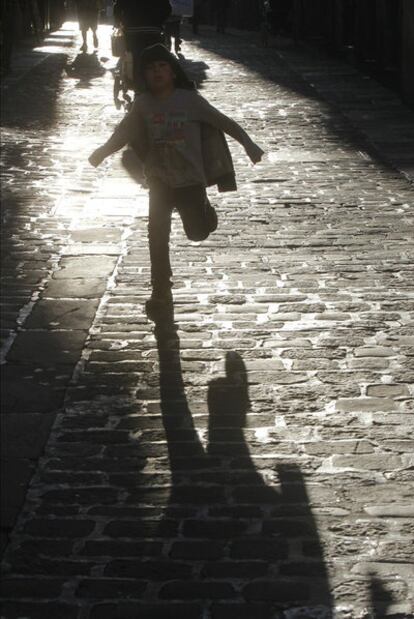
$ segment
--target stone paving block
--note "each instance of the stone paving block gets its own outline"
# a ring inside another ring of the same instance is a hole
[[[170,556],[175,559],[207,559],[209,560],[218,559],[222,556],[224,548],[224,544],[219,542],[205,541],[197,542],[193,541],[189,542],[182,541],[180,542],[175,542],[172,547],[170,552]]]
[[[372,397],[397,398],[405,398],[410,397],[410,391],[408,385],[390,384],[379,384],[377,385],[369,385],[367,388],[367,396]]]
[[[35,363],[41,366],[53,367],[59,364],[73,364],[77,362],[79,358],[87,337],[87,331],[56,331],[52,332],[48,331],[26,331],[20,333],[16,339],[8,355],[8,360],[18,362],[24,364],[31,364]]]
[[[271,604],[262,603],[258,602],[259,603],[244,604],[236,603],[218,604],[214,603],[211,608],[212,615],[212,619],[272,619],[274,616],[274,610]]]
[[[33,598],[52,597],[56,598],[60,595],[64,581],[52,578],[45,579],[37,578],[16,578],[11,577],[2,579],[2,595],[6,598]]]
[[[283,582],[281,578],[277,584],[272,580],[267,581],[263,580],[258,580],[249,584],[244,588],[243,593],[246,600],[251,601],[272,601],[281,603],[304,602],[308,601],[310,597],[309,586],[304,582]]]
[[[95,257],[99,255],[104,255],[107,257],[112,255],[118,257],[122,250],[121,246],[114,243],[93,243],[89,244],[83,243],[74,243],[66,245],[62,252],[62,256],[67,257],[74,257],[83,256],[87,261],[91,256]]]
[[[229,583],[221,583],[213,581],[212,582],[206,581],[201,582],[193,581],[173,581],[166,584],[162,587],[159,595],[161,599],[184,600],[188,599],[193,600],[204,599],[208,600],[223,599],[231,599],[237,597],[235,589],[233,585]]]
[[[135,579],[127,580],[113,579],[91,579],[80,580],[76,591],[76,595],[81,598],[98,599],[109,599],[111,598],[128,600],[129,599],[140,599],[143,595],[148,584],[144,581],[140,582]]]
[[[97,540],[95,541],[86,541],[85,545],[81,553],[82,555],[94,557],[104,556],[135,557],[148,558],[159,555],[162,550],[162,543],[158,542],[143,542],[119,541]],[[184,558],[177,555],[177,558]]]
[[[24,530],[26,534],[35,537],[45,537],[52,538],[57,537],[61,539],[70,539],[77,538],[84,535],[87,536],[93,531],[95,525],[94,521],[82,519],[77,520],[73,519],[43,518],[44,519],[38,518],[30,521],[25,525]]]
[[[407,453],[414,454],[414,439],[388,439],[384,441],[385,446],[395,451],[402,453]]]
[[[175,602],[163,603],[141,603],[141,604],[123,601],[116,604],[98,604],[94,606],[91,612],[91,619],[135,619],[138,617],[145,617],[145,619],[175,619],[178,617],[182,617],[186,619],[202,619],[202,605],[189,602],[185,603]]]
[[[99,302],[98,300],[57,300],[42,299],[37,303],[24,325],[26,329],[44,329],[57,330],[61,329],[74,330],[86,330],[90,327],[97,309]]]
[[[79,279],[53,279],[48,281],[44,292],[43,293],[43,298],[55,298],[59,299],[72,297],[80,299],[101,298],[106,289],[107,282],[106,279],[92,279],[85,275],[85,278]]]
[[[54,272],[54,279],[67,279],[100,278],[109,277],[112,273],[117,260],[116,257],[102,255],[96,256],[91,256],[86,257],[63,257],[59,265],[60,269]]]
[[[364,510],[368,515],[376,517],[381,517],[388,518],[392,517],[401,518],[414,518],[414,507],[411,505],[400,505],[387,505],[365,506]]]
[[[370,347],[366,346],[368,347],[356,348],[354,351],[354,355],[357,357],[387,357],[395,355],[391,347],[383,347],[379,346],[375,347]]]
[[[397,409],[397,404],[391,399],[385,398],[365,397],[367,398],[346,399],[346,398],[337,400],[335,407],[338,412],[358,412],[356,411],[368,412],[393,411]]]
[[[101,228],[84,228],[70,231],[71,239],[76,243],[109,243],[120,243],[122,235],[122,230],[114,228]]]
[[[376,469],[381,465],[384,471],[388,471],[402,468],[403,464],[402,459],[398,456],[386,454],[362,454],[353,456],[341,455],[333,456],[332,465],[341,468],[353,468],[365,470]]]
[[[2,612],[7,619],[20,619],[23,617],[30,617],[30,619],[45,619],[48,615],[51,616],[59,617],[59,619],[78,619],[78,608],[73,605],[62,603],[57,603],[50,600],[46,602],[20,601],[15,602],[11,601],[3,601]]]
[[[9,363],[2,367],[1,376],[2,381],[1,396],[1,407],[2,413],[45,413],[56,411],[62,405],[67,382],[69,381],[71,372],[62,367],[49,371],[30,364],[21,365]]]
[[[16,518],[20,511],[27,490],[28,484],[34,471],[34,467],[33,463],[26,459],[20,458],[9,458],[2,462],[1,469],[2,505],[2,513],[1,524],[3,528],[8,528],[14,525]]]
[[[190,579],[192,575],[192,565],[176,561],[162,559],[142,560],[126,560],[115,560],[110,562],[105,569],[105,575],[120,578],[132,578],[149,579],[160,582],[165,580],[169,581],[177,578]],[[179,597],[174,599],[180,599]]]
[[[55,416],[54,414],[6,414],[2,413],[0,417],[1,429],[1,450],[4,458],[10,459],[17,458],[30,459],[39,458],[43,452],[44,446],[48,438]]]

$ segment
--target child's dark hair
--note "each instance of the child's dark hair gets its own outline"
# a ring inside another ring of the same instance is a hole
[[[176,88],[191,90],[195,90],[196,88],[195,84],[187,75],[176,57],[168,51],[164,45],[160,44],[156,44],[144,49],[139,59],[138,70],[141,80],[145,85],[145,69],[148,64],[158,61],[168,62],[174,71],[175,77],[174,83]]]

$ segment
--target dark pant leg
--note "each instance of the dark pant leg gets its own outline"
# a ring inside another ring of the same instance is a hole
[[[193,12],[193,16],[191,21],[193,34],[198,34],[200,17],[200,8],[195,6],[194,7]]]
[[[131,52],[133,56],[133,66],[135,90],[138,91],[143,90],[145,86],[142,82],[142,79],[139,73],[138,68],[141,54],[147,47],[162,42],[161,31],[160,33],[132,32],[127,31],[125,35],[126,39],[126,44],[127,50]]]
[[[162,185],[150,187],[148,234],[151,265],[151,281],[153,288],[159,290],[171,289],[171,278],[172,274],[169,255],[169,242],[171,226],[171,219],[173,204],[173,198],[171,190]]]
[[[201,241],[207,238],[211,230],[211,223],[208,213],[208,209],[210,206],[205,188],[201,185],[175,189],[175,205],[180,215],[187,238],[193,241]]]

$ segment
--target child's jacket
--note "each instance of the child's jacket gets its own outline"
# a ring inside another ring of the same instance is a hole
[[[234,166],[224,133],[228,134],[244,146],[247,152],[252,148],[257,148],[244,130],[235,122],[217,110],[195,91],[176,89],[168,99],[158,99],[146,92],[136,99],[130,112],[120,123],[109,141],[116,150],[128,143],[132,144],[138,155],[144,162],[145,170],[149,183],[159,180],[172,187],[181,187],[201,184],[206,187],[217,184],[219,191],[231,191],[236,189]]]
[[[209,124],[203,123],[201,126],[201,143],[203,160],[207,186],[217,185],[219,192],[233,191],[237,190],[236,177],[231,154],[223,131]]]

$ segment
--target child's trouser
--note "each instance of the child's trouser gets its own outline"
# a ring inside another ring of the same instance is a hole
[[[211,214],[212,208],[208,200],[205,187],[200,185],[176,188],[172,188],[160,182],[150,184],[149,205],[149,219],[148,228],[151,265],[151,280],[153,288],[159,290],[170,289],[172,272],[170,264],[169,245],[172,212],[175,207],[180,215],[187,238],[193,241],[200,241],[206,239],[212,230]]]

